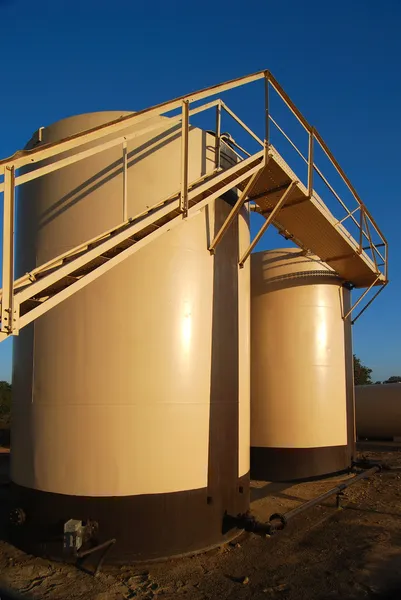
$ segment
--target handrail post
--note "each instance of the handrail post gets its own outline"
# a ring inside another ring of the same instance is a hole
[[[373,245],[371,234],[368,220],[366,216],[366,213],[364,213],[364,217],[366,229],[370,246],[370,248],[377,273],[380,273],[379,272],[376,254],[376,250],[374,244]]]
[[[268,154],[270,142],[269,136],[270,138],[269,107],[269,75],[270,75],[269,71],[265,71],[265,75],[264,79],[265,85],[265,138],[264,142],[265,148],[265,165],[268,161]]]
[[[128,221],[128,180],[127,176],[128,160],[127,141],[125,140],[122,145],[123,159],[123,221]]]
[[[3,219],[3,244],[2,279],[1,322],[1,332],[11,334],[13,330],[13,292],[14,270],[14,213],[15,175],[14,166],[6,166],[4,170],[4,196]]]
[[[362,203],[360,206],[360,221],[359,226],[360,230],[359,243],[358,254],[361,254],[363,249],[363,237],[364,231],[363,233],[364,213],[364,206]]]
[[[385,277],[387,283],[388,281],[388,243],[385,239]]]
[[[313,183],[314,161],[314,129],[312,126],[309,131],[308,157],[308,192],[309,198],[312,198],[313,192]]]
[[[182,102],[182,116],[181,139],[181,182],[180,205],[180,209],[183,213],[184,218],[188,216],[188,173],[189,151],[188,147],[189,133],[189,101],[185,98]]]
[[[215,150],[215,166],[216,170],[219,170],[221,165],[221,121],[222,105],[220,100],[216,106],[216,127]]]

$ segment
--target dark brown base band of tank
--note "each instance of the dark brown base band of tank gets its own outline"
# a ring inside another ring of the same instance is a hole
[[[9,525],[9,541],[26,552],[55,559],[65,559],[63,552],[63,524],[70,519],[98,522],[98,534],[92,542],[95,546],[114,538],[116,542],[107,556],[106,562],[123,564],[161,559],[189,553],[195,553],[223,543],[233,538],[237,532],[233,528],[227,529],[225,514],[235,516],[249,509],[249,474],[238,478],[236,486],[224,491],[224,495],[210,497],[207,488],[182,492],[114,497],[89,497],[65,495],[35,490],[12,484],[10,509],[23,509],[26,519],[23,525]]]
[[[345,445],[341,446],[309,448],[283,448],[251,447],[251,478],[264,481],[290,481],[323,476],[347,470],[351,465],[349,447]]]

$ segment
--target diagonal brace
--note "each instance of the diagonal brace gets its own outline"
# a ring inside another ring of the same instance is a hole
[[[224,236],[230,226],[239,213],[243,205],[247,199],[250,192],[257,180],[261,173],[263,165],[261,165],[261,168],[252,175],[231,211],[230,212],[227,218],[211,243],[209,247],[209,251],[214,254],[216,246],[218,245]]]
[[[352,326],[358,319],[372,303],[379,295],[385,288],[387,286],[388,282],[387,282],[382,285],[382,286],[367,303],[360,311],[357,315],[351,322]]]
[[[248,248],[240,260],[239,265],[241,269],[243,267],[245,262],[258,242],[274,219],[274,218],[286,201],[294,188],[299,182],[298,180],[293,180],[289,185],[284,193],[272,211]]]
[[[377,277],[372,283],[355,302],[350,309],[343,317],[344,322],[349,316],[350,316],[353,311],[359,304],[368,293],[376,284],[381,276],[380,272]],[[378,294],[374,294],[376,295],[371,299],[373,300]],[[370,301],[368,305],[371,303]]]

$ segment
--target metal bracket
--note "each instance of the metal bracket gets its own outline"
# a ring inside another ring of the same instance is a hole
[[[344,492],[342,491],[341,491],[336,494],[336,506],[337,510],[341,510],[342,509],[341,500],[345,498],[346,497]]]

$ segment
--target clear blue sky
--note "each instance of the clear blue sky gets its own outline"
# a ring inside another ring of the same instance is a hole
[[[400,170],[401,108],[401,2],[397,0],[338,0],[334,2],[287,0],[244,0],[191,2],[126,0],[0,0],[1,37],[0,157],[8,156],[21,147],[38,127],[77,113],[109,109],[137,110],[191,91],[265,68],[270,69],[308,119],[322,134],[387,236],[390,246],[390,285],[354,327],[354,349],[363,361],[374,369],[374,377],[378,379],[401,373],[401,256],[399,248],[401,209],[399,176]],[[11,370],[11,342],[0,343],[0,379],[9,378]],[[277,246],[278,239],[270,235],[264,246]]]

